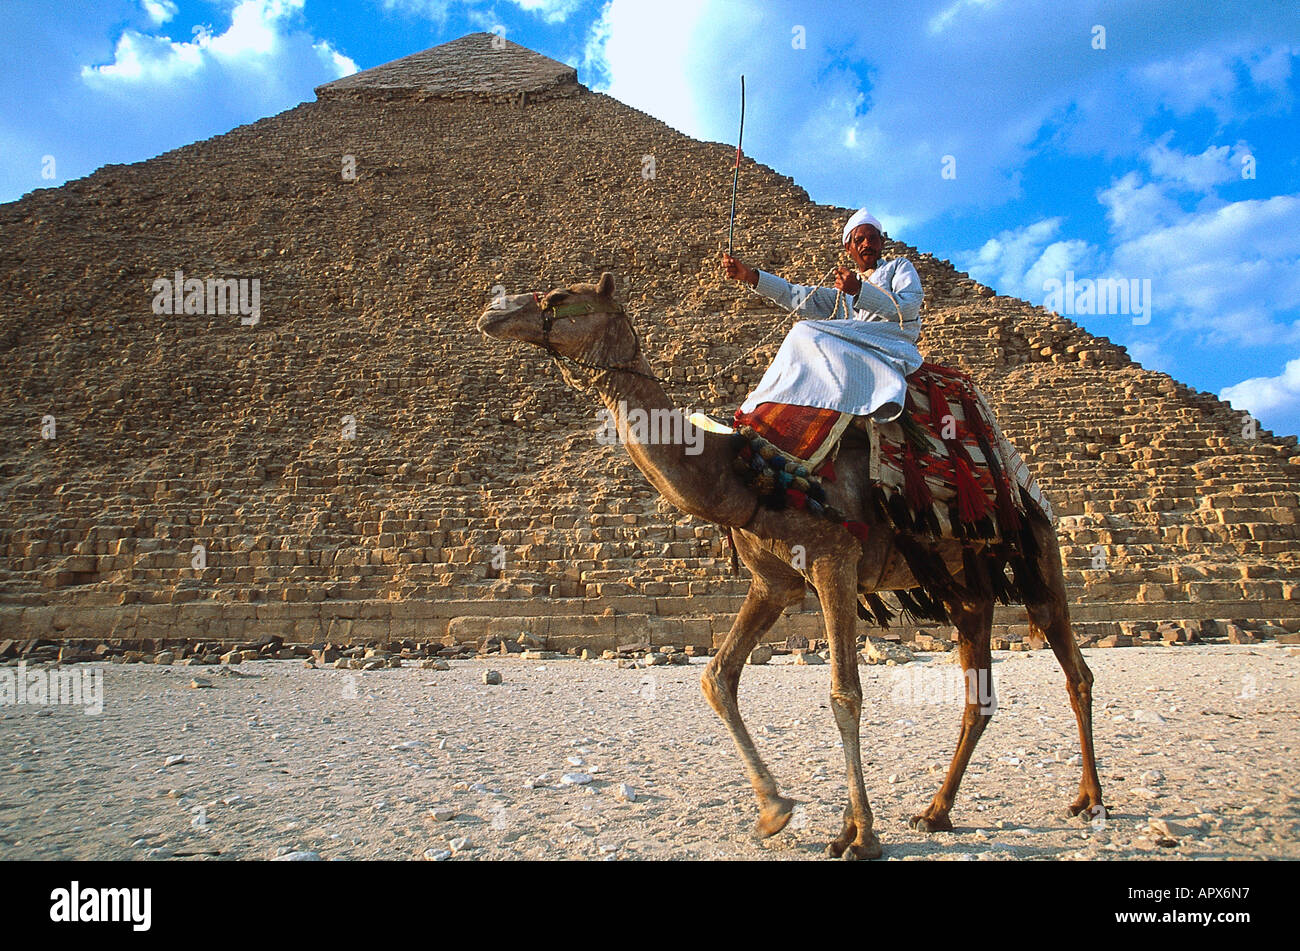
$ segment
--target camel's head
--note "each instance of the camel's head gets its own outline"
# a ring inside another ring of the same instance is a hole
[[[493,299],[478,322],[478,329],[490,337],[525,342],[590,365],[601,367],[628,367],[639,357],[639,346],[630,322],[613,298],[614,277],[606,271],[596,284],[581,283],[554,289],[544,294],[532,293],[499,296]]]

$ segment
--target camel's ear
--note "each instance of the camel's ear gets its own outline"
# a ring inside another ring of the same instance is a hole
[[[612,297],[615,287],[614,276],[609,272],[603,272],[597,286],[597,293],[606,297]]]

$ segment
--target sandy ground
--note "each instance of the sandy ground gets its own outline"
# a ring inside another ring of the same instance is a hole
[[[310,852],[324,859],[645,859],[820,859],[846,803],[842,753],[828,706],[829,666],[747,667],[741,686],[741,711],[784,792],[802,801],[786,831],[766,841],[752,837],[756,806],[732,744],[698,688],[703,658],[687,666],[619,670],[612,661],[455,661],[449,673],[411,668],[367,672],[305,669],[299,661],[264,661],[232,669],[105,665],[103,713],[95,716],[73,707],[0,706],[0,859],[268,858]],[[926,836],[906,826],[938,787],[958,733],[957,669],[941,654],[901,667],[864,667],[863,745],[867,785],[886,859],[1300,858],[1297,658],[1288,648],[1264,647],[1159,647],[1085,651],[1096,678],[1099,765],[1109,813],[1104,822],[1064,818],[1078,783],[1077,739],[1060,672],[1050,651],[994,655],[999,709],[978,748],[952,815],[957,832]],[[1175,823],[1170,836],[1148,831],[1152,817]],[[482,683],[488,666],[503,673],[501,686]],[[586,785],[564,785],[566,772],[591,776]],[[195,675],[211,679],[212,688],[190,688]],[[619,799],[624,783],[635,790],[634,802]]]

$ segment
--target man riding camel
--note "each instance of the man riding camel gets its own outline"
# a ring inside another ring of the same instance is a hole
[[[747,414],[767,402],[824,408],[889,422],[901,415],[907,391],[906,376],[918,369],[923,361],[917,348],[923,292],[918,272],[907,258],[881,259],[883,240],[881,223],[862,208],[847,221],[841,238],[845,249],[862,274],[844,266],[836,267],[835,289],[791,284],[776,275],[752,269],[734,256],[722,254],[726,277],[743,282],[788,310],[810,317],[793,325],[769,369],[740,409]]]

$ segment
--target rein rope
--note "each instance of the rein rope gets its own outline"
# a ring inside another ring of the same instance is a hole
[[[729,364],[723,367],[718,371],[718,375],[728,373],[775,337],[779,333],[784,332],[784,320],[773,326],[771,330],[754,345]],[[821,289],[838,265],[832,265],[811,292],[795,307],[786,309],[786,316],[798,317],[798,312],[816,291]],[[833,314],[838,314],[844,296],[842,290],[837,289],[837,298]]]
[[[667,390],[667,383],[652,373],[648,374],[630,366],[606,365],[595,364],[560,353],[551,343],[550,336],[554,320],[596,313],[627,314],[622,308],[615,305],[605,308],[590,301],[549,307],[545,299],[534,291],[533,296],[542,313],[542,347],[558,362],[562,361],[581,368],[598,372],[625,372],[654,382]],[[716,376],[728,374],[778,335],[786,331],[784,319],[774,325],[768,333],[734,360],[717,371]],[[832,265],[810,292],[794,308],[786,308],[785,316],[798,318],[803,305],[817,290],[821,290],[838,265]],[[634,357],[642,352],[639,335],[634,325],[629,321],[635,343]],[[844,292],[838,289],[833,315],[837,315],[844,302]],[[715,383],[710,381],[710,390],[716,395],[718,391]]]

